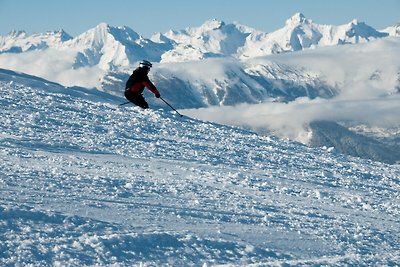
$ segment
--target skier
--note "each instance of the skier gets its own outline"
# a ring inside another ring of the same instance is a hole
[[[139,67],[135,69],[126,83],[126,87],[124,95],[125,95],[126,99],[138,106],[144,109],[149,108],[148,104],[145,100],[142,94],[145,86],[154,93],[155,97],[160,98],[160,94],[154,84],[149,80],[148,75],[149,71],[152,66],[151,61],[143,60],[139,63]]]

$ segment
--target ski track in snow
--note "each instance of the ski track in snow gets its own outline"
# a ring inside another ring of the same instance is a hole
[[[199,266],[203,265],[254,266],[386,265],[393,266],[400,264],[399,182],[400,170],[398,165],[392,166],[336,154],[328,149],[312,149],[295,142],[260,136],[246,130],[175,116],[172,112],[161,110],[143,110],[133,107],[117,107],[121,100],[96,91],[64,87],[2,73],[0,77],[0,192],[0,265],[52,265],[67,266],[90,265]]]

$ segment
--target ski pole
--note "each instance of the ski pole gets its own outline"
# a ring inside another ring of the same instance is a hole
[[[132,102],[128,101],[128,102],[124,102],[126,103],[119,104],[119,106],[125,105]]]
[[[178,114],[181,116],[179,117],[183,117],[183,115],[181,114],[173,107],[165,100],[161,97],[159,98],[163,101],[172,109]]]

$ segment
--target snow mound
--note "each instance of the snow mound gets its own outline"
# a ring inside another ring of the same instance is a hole
[[[243,244],[211,238],[203,239],[187,233],[151,232],[121,232],[118,225],[91,219],[86,217],[66,215],[51,211],[41,211],[25,205],[7,206],[0,205],[1,230],[4,234],[0,239],[2,246],[0,246],[0,264],[5,265],[11,265],[15,263],[21,263],[39,265],[67,265],[71,266],[84,265],[100,265],[117,264],[123,262],[139,262],[144,260],[158,264],[165,264],[165,259],[172,258],[176,261],[200,263],[208,258],[219,259],[225,250],[230,250],[232,260],[239,260],[244,257],[273,258],[283,258],[283,256],[269,251],[247,247]]]

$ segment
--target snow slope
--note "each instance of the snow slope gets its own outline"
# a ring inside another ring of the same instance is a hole
[[[80,266],[84,265],[151,266],[201,266],[226,265],[230,266],[335,265],[396,265],[400,263],[400,205],[400,169],[398,165],[391,166],[341,155],[330,149],[312,149],[295,142],[283,141],[271,136],[261,136],[246,130],[176,116],[167,110],[151,110],[143,111],[133,107],[118,107],[123,99],[93,90],[78,88],[67,88],[41,79],[10,71],[0,70],[0,207],[0,264],[4,266],[19,265],[31,265]]]

